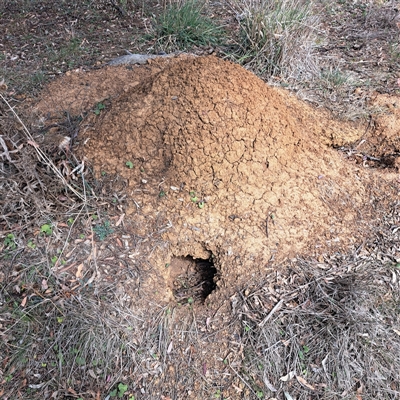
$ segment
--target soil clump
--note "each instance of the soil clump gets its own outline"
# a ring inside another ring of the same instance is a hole
[[[128,213],[142,234],[152,236],[156,231],[162,240],[149,247],[149,260],[156,267],[159,289],[168,299],[173,290],[168,284],[170,271],[166,267],[173,258],[190,256],[194,259],[213,259],[218,287],[231,289],[264,274],[275,263],[300,253],[315,257],[360,243],[369,232],[369,228],[379,217],[383,202],[390,202],[397,193],[392,174],[369,170],[350,162],[331,147],[358,142],[365,131],[352,125],[336,121],[326,112],[316,110],[282,90],[267,86],[264,82],[238,65],[212,57],[181,57],[174,59],[155,61],[144,67],[110,67],[89,73],[71,74],[48,88],[50,95],[38,104],[39,111],[45,109],[49,99],[74,113],[93,108],[98,101],[108,101],[101,113],[91,113],[82,125],[78,140],[77,153],[88,160],[99,177],[103,174],[117,174],[127,179],[131,203]],[[55,87],[68,84],[69,97]],[[160,229],[159,220],[166,222]]]

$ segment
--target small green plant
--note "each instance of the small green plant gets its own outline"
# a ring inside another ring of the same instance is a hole
[[[97,224],[97,225],[93,227],[93,230],[97,235],[102,242],[107,236],[108,236],[114,232],[112,228],[110,226],[110,222],[108,221],[106,221],[102,224]]]
[[[128,168],[132,169],[134,166],[134,165],[131,161],[127,161],[125,164]]]
[[[44,72],[42,71],[36,71],[31,77],[31,81],[33,85],[35,85],[39,86],[46,82],[46,76]]]
[[[264,393],[262,391],[258,390],[256,393],[257,398],[260,399],[264,398]]]
[[[220,389],[219,389],[215,392],[214,397],[214,398],[218,398],[217,399],[221,398],[221,396],[222,394]]]
[[[60,351],[57,353],[57,357],[59,361],[62,364],[60,365],[64,365],[64,356],[62,352]]]
[[[78,366],[84,366],[86,363],[85,359],[83,357],[77,356],[79,357],[76,357],[75,361]]]
[[[119,383],[117,387],[112,391],[110,393],[110,397],[114,397],[117,396],[118,398],[122,398],[125,394],[128,389],[128,385],[124,385],[123,383]]]
[[[8,234],[4,240],[4,245],[5,247],[10,249],[13,250],[16,248],[15,237],[15,235],[11,233],[9,234]]]
[[[190,194],[190,198],[192,202],[196,202],[198,201],[198,197],[196,195],[195,191],[190,191],[189,194]]]
[[[74,222],[74,218],[70,217],[69,219],[68,217],[67,223],[70,227]]]
[[[348,79],[348,77],[339,70],[340,69],[336,67],[334,68],[330,67],[330,68],[321,72],[321,79],[322,81],[328,88],[333,89],[342,86],[347,83]]]
[[[198,207],[201,209],[203,209],[205,205],[205,202],[204,201],[200,201],[199,203],[198,201]]]
[[[55,265],[58,259],[58,257],[57,256],[53,256],[51,259],[51,264],[54,265]]]
[[[216,45],[221,42],[223,35],[223,29],[215,24],[213,21],[202,14],[205,2],[203,1],[190,0],[182,2],[173,3],[165,10],[155,22],[155,34],[158,44],[165,49],[185,49],[194,46]]]
[[[164,191],[160,191],[159,193],[159,197],[162,198],[166,196],[166,193]]]
[[[300,351],[299,349],[299,357],[302,361],[305,360],[306,355],[309,353],[310,349],[308,346],[304,345]]]
[[[36,244],[31,240],[29,240],[27,244],[27,247],[33,250],[36,249]]]
[[[94,112],[96,115],[100,115],[101,111],[105,109],[105,105],[101,102],[100,102],[98,103],[97,103],[95,108],[94,111]]]
[[[46,234],[44,235],[50,236],[53,232],[51,226],[52,225],[47,224],[43,224],[40,228],[40,232]]]

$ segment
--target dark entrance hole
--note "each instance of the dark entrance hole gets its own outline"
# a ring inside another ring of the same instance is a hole
[[[185,257],[176,257],[172,259],[169,267],[170,269],[170,285],[176,300],[180,303],[191,303],[195,301],[204,303],[205,300],[216,287],[214,280],[217,271],[214,265],[212,256],[208,259],[196,259],[190,256]]]

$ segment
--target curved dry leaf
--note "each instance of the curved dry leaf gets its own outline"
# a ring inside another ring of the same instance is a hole
[[[290,380],[295,376],[295,372],[294,371],[290,371],[288,374],[280,378],[279,379],[284,382],[286,382]]]
[[[308,388],[309,388],[309,389],[314,391],[315,389],[312,385],[308,383],[305,379],[300,376],[296,376],[297,379],[299,383]]]

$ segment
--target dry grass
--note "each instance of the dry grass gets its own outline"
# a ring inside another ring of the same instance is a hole
[[[244,343],[247,353],[243,371],[254,381],[262,381],[269,390],[269,395],[287,394],[298,399],[318,398],[325,399],[354,399],[356,394],[363,399],[395,399],[399,393],[400,340],[399,297],[400,262],[397,244],[399,240],[399,204],[395,204],[391,215],[387,215],[387,224],[370,242],[363,245],[353,254],[338,256],[320,263],[310,260],[299,259],[291,265],[288,275],[275,277],[275,286],[267,281],[243,297],[240,305],[244,323],[248,328]],[[269,303],[272,297],[277,307],[266,313],[260,305]]]
[[[266,1],[262,0],[238,0],[228,2],[236,14],[237,21],[239,25],[239,37],[236,45],[238,50],[232,55],[234,59],[265,78],[273,75],[285,78],[293,78],[297,80],[309,78],[317,71],[317,59],[314,53],[316,39],[319,33],[319,17],[313,12],[313,2],[297,0]]]

